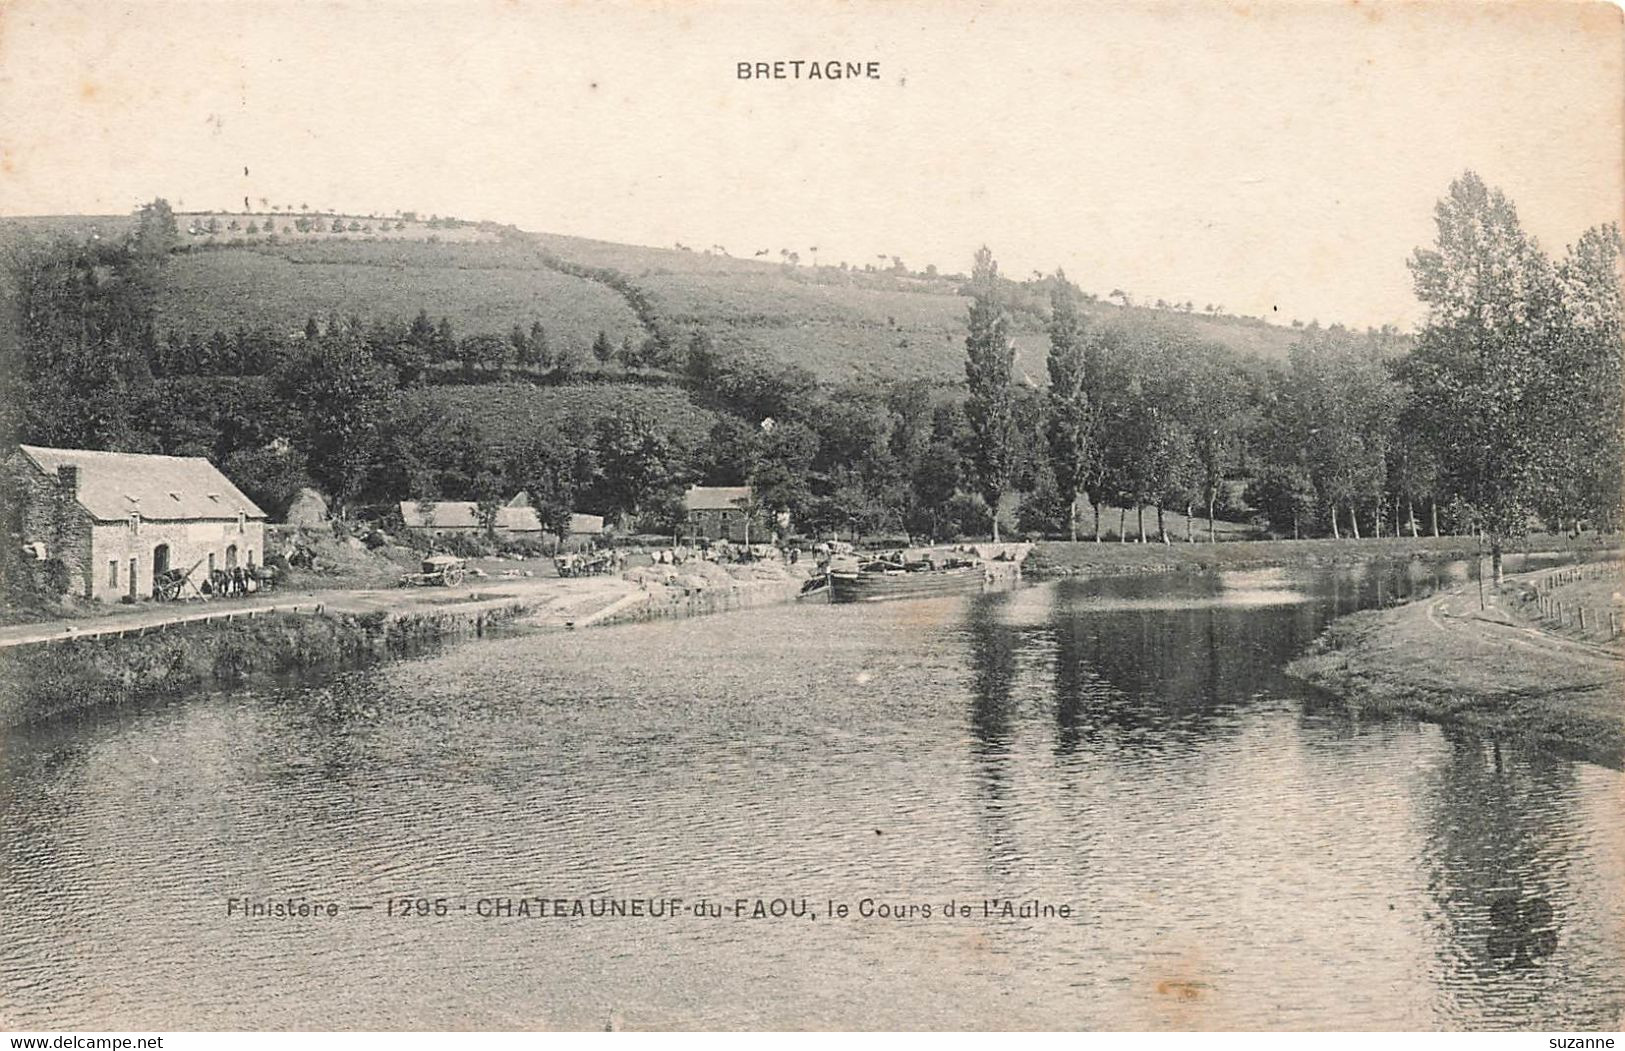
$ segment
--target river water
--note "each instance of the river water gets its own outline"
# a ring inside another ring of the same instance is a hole
[[[486,638],[421,658],[294,682],[209,693],[7,731],[0,760],[0,1029],[792,1027],[1617,1028],[1625,1015],[1625,781],[1617,771],[1406,719],[1354,719],[1279,671],[1334,615],[1431,582],[1437,569],[1394,567],[1063,582],[986,596],[845,607],[786,607],[577,633]],[[228,916],[228,901],[294,898],[340,907],[320,919]],[[589,915],[605,899],[684,899],[676,916]],[[535,899],[582,901],[585,917],[520,915]],[[992,899],[1047,905],[1036,917],[983,915]],[[795,901],[803,916],[750,918],[756,899]],[[931,917],[863,915],[928,904]]]

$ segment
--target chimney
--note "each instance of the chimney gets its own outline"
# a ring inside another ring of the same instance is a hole
[[[59,551],[63,551],[73,528],[79,483],[79,470],[76,465],[64,464],[57,467],[57,490],[54,511],[54,546]]]

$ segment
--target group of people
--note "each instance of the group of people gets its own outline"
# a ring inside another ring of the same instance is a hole
[[[659,565],[680,565],[692,561],[707,561],[724,564],[774,560],[798,561],[800,553],[798,548],[782,549],[772,544],[756,544],[748,545],[721,540],[709,544],[681,545],[669,548],[659,548],[649,552],[652,563]]]
[[[626,556],[620,551],[611,549],[603,552],[587,552],[557,555],[554,560],[557,573],[562,577],[604,574],[618,572],[624,567]]]

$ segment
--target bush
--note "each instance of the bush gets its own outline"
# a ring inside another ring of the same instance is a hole
[[[489,538],[478,534],[454,533],[435,538],[434,548],[464,558],[474,558],[488,556],[493,552],[494,546]]]
[[[421,530],[413,529],[406,529],[395,534],[398,543],[420,555],[428,554],[435,546],[434,538],[429,534]]]
[[[540,539],[526,537],[502,540],[499,544],[499,550],[504,554],[513,555],[526,558],[544,557],[549,554],[549,546]]]

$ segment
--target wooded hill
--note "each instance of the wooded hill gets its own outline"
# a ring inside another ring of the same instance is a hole
[[[136,219],[13,222],[0,340],[0,431],[37,444],[209,456],[267,509],[312,482],[361,516],[431,496],[491,502],[522,488],[550,522],[582,509],[662,534],[680,519],[685,484],[748,485],[810,533],[997,536],[1001,518],[1027,535],[1127,533],[1126,508],[1137,537],[1169,535],[1169,513],[1265,523],[1284,536],[1484,531],[1494,552],[1534,521],[1618,523],[1621,349],[1617,227],[1595,227],[1553,258],[1523,233],[1511,202],[1468,171],[1436,206],[1437,248],[1419,247],[1407,265],[1430,320],[1417,336],[1319,327],[1281,328],[1207,312],[1104,303],[1059,273],[1010,281],[984,246],[967,278],[890,266],[804,266],[798,253],[653,250],[477,225],[480,236],[450,242],[371,239],[332,216],[318,240],[275,235],[186,234],[163,200],[142,206]]]

